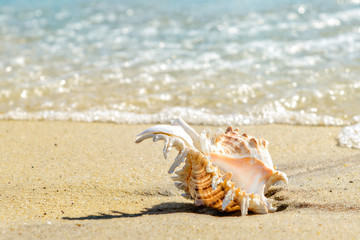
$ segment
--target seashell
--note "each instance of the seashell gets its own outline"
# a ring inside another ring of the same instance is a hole
[[[165,140],[163,152],[165,159],[172,147],[175,147],[179,152],[169,171],[177,187],[185,192],[183,196],[187,198],[194,199],[196,206],[204,206],[227,212],[241,211],[241,215],[247,215],[248,211],[265,214],[276,210],[264,195],[270,187],[276,182],[281,180],[287,183],[288,181],[286,174],[276,170],[269,153],[268,148],[268,142],[264,139],[256,139],[246,134],[240,135],[238,129],[234,129],[229,126],[225,132],[220,130],[210,137],[210,131],[203,131],[199,134],[184,121],[180,118],[172,121],[172,125],[157,125],[149,128],[137,136],[136,143],[139,143],[145,139],[149,138],[153,138],[154,142],[160,140]],[[182,169],[172,173],[183,163]]]

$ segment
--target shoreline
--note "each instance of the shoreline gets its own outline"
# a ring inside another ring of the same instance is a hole
[[[262,137],[270,142],[270,151],[274,164],[289,176],[289,185],[275,185],[272,198],[279,211],[272,214],[262,215],[251,215],[244,217],[212,213],[195,207],[192,201],[182,198],[167,172],[176,154],[173,150],[166,161],[162,155],[162,144],[148,140],[140,144],[134,144],[135,136],[151,125],[128,125],[108,123],[52,122],[42,121],[0,121],[0,170],[2,175],[0,203],[0,231],[5,239],[21,238],[25,236],[42,239],[74,238],[138,238],[142,239],[157,238],[228,238],[239,237],[248,238],[252,235],[261,236],[272,239],[293,236],[300,239],[307,237],[328,238],[355,238],[359,235],[360,207],[357,196],[360,189],[360,150],[339,147],[336,138],[342,127],[332,127],[280,125],[264,125],[240,126],[240,131],[258,138]],[[209,128],[214,132],[220,127],[194,126],[197,131]]]

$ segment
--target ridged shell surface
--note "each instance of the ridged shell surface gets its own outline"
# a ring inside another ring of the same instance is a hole
[[[268,149],[268,143],[265,139],[261,138],[259,140],[246,134],[239,135],[239,129],[233,129],[232,127],[228,127],[225,132],[214,139],[213,140],[215,147],[213,147],[213,152],[219,152],[234,158],[243,158],[250,157],[255,158],[265,163],[268,167],[273,168],[271,158]]]
[[[192,149],[188,151],[185,164],[181,170],[176,172],[172,180],[177,181],[176,186],[180,189],[185,191],[190,198],[194,199],[197,206],[204,206],[227,212],[231,212],[241,210],[243,215],[247,214],[247,211],[251,211],[257,213],[266,213],[269,211],[265,203],[261,202],[260,197],[253,194],[247,194],[239,188],[235,189],[234,185],[231,181],[232,174],[228,174],[222,175],[216,167],[213,167],[207,157],[198,151]],[[220,180],[217,186],[213,179]]]

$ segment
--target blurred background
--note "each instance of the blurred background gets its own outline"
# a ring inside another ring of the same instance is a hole
[[[167,122],[179,115],[192,124],[253,124],[278,123],[308,125],[347,125],[360,122],[360,0],[320,0],[288,1],[284,0],[198,1],[133,0],[129,1],[97,0],[34,1],[0,0],[0,119],[30,119],[116,122],[129,124]]]

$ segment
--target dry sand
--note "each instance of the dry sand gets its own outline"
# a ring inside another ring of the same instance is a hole
[[[260,239],[360,239],[360,150],[342,148],[337,145],[336,136],[341,128],[333,127],[312,127],[279,125],[247,126],[239,129],[253,136],[266,138],[270,143],[270,152],[277,168],[289,176],[289,185],[280,184],[273,187],[270,196],[279,211],[273,214],[240,216],[220,214],[195,207],[191,201],[182,198],[167,173],[175,154],[175,150],[166,161],[162,155],[162,143],[154,143],[149,140],[140,144],[134,144],[135,135],[149,126],[142,125],[124,125],[91,123],[0,121],[0,239],[195,239],[249,239],[254,237]],[[196,131],[207,127],[197,125]]]

